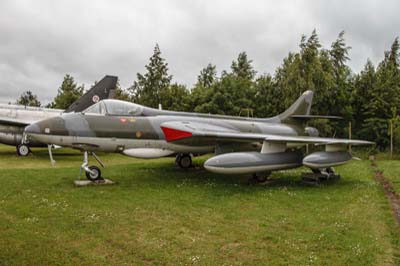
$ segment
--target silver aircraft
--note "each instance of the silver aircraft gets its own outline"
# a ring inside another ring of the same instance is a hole
[[[81,167],[89,180],[101,180],[101,170],[95,166],[89,166],[88,155],[92,153],[97,161],[103,165],[94,152],[99,151],[121,153],[128,156],[143,158],[155,158],[177,154],[177,164],[183,168],[191,167],[191,155],[212,153],[216,154],[203,164],[206,169],[215,173],[232,174],[251,174],[262,182],[272,171],[307,166],[317,173],[333,173],[333,166],[343,164],[352,159],[352,155],[348,151],[348,145],[364,145],[373,143],[369,141],[318,137],[317,129],[305,127],[309,119],[323,117],[310,115],[313,95],[313,91],[306,91],[285,112],[270,118],[250,118],[159,110],[128,102],[113,100],[103,100],[80,113],[65,114],[61,116],[45,119],[32,124],[25,129],[27,140],[75,148],[84,152],[84,161]],[[302,148],[305,144],[324,145],[326,150],[303,155]]]
[[[115,92],[116,85],[118,77],[112,76],[106,76],[80,98],[73,103],[66,110],[37,107],[31,107],[19,105],[0,104],[0,143],[16,146],[18,156],[27,156],[30,151],[30,147],[34,147],[43,146],[43,143],[32,141],[28,145],[22,142],[22,137],[24,129],[27,125],[46,118],[61,116],[64,112],[80,112],[95,103],[103,99],[112,98]]]

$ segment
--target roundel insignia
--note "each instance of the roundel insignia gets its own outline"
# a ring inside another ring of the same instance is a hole
[[[128,119],[126,118],[120,118],[120,122],[123,123],[127,123],[128,121]]]
[[[94,95],[92,98],[92,101],[95,103],[97,103],[100,99],[98,95]]]
[[[137,131],[136,133],[136,137],[139,138],[143,137],[142,136],[142,132],[141,131]]]

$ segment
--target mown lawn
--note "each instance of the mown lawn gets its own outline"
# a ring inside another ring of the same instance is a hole
[[[393,185],[394,189],[395,189],[397,194],[400,194],[400,160],[383,160],[385,161],[380,161],[377,163],[378,169],[379,169],[383,172],[384,176],[390,180]]]
[[[0,265],[394,265],[399,264],[400,234],[382,189],[373,179],[373,172],[368,161],[354,162],[337,169],[342,176],[341,180],[315,187],[302,184],[299,175],[304,169],[274,173],[275,182],[267,186],[251,185],[245,176],[227,176],[208,173],[199,167],[186,172],[175,167],[173,157],[154,160],[138,160],[117,155],[100,156],[107,166],[103,174],[115,181],[117,185],[75,188],[73,182],[78,173],[82,158],[78,152],[66,149],[55,151],[56,168],[51,169],[46,150],[36,150],[35,154],[27,158],[16,158],[13,147],[0,146]],[[199,166],[205,158],[197,158],[195,162]]]

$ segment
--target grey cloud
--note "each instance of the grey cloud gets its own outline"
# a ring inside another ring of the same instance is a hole
[[[210,62],[217,65],[218,71],[226,70],[241,51],[247,52],[259,73],[272,73],[288,52],[297,50],[301,34],[309,34],[316,28],[324,45],[329,46],[341,30],[345,30],[347,43],[352,46],[350,66],[357,72],[361,69],[368,57],[375,63],[382,59],[384,49],[388,49],[398,32],[400,21],[396,15],[400,5],[397,1],[306,1],[264,1],[260,0],[238,1],[221,0],[215,1],[164,1],[160,0],[142,1],[121,0],[112,2],[104,0],[80,1],[76,0],[62,1],[43,0],[39,1],[19,0],[2,0],[0,4],[1,15],[0,20],[0,102],[14,101],[23,90],[32,89],[43,102],[49,102],[56,94],[63,77],[67,73],[72,74],[80,84],[84,83],[88,87],[105,74],[119,75],[121,86],[126,87],[132,84],[137,72],[143,72],[154,47],[158,43],[176,81],[191,86],[195,81],[200,69]]]

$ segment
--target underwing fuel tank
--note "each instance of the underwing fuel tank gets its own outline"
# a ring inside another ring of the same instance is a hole
[[[343,164],[347,162],[352,159],[352,155],[349,152],[345,151],[326,151],[324,152],[315,152],[308,155],[303,159],[303,165],[304,165],[313,169],[325,168],[329,167]]]
[[[238,152],[228,153],[216,156],[209,159],[204,163],[204,167],[208,170],[212,172],[224,174],[238,174],[255,173],[278,170],[294,168],[301,166],[302,164],[303,155],[301,151],[288,151],[284,152],[269,153],[251,152]]]
[[[145,159],[150,159],[163,157],[168,156],[174,153],[175,152],[166,149],[150,148],[134,148],[130,149],[124,149],[122,153],[126,155],[126,156]]]

